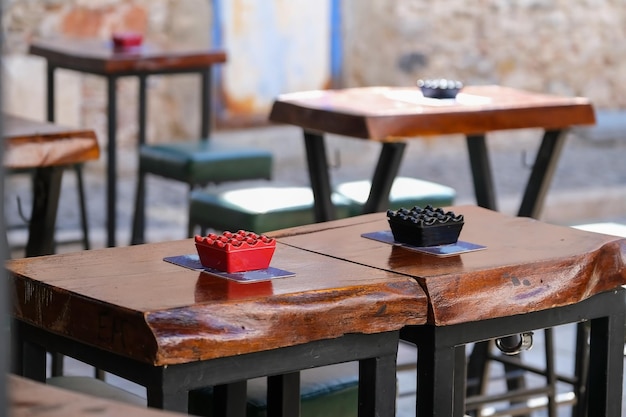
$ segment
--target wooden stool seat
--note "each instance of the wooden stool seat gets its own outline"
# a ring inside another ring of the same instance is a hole
[[[217,192],[202,190],[195,190],[190,194],[189,215],[190,225],[198,225],[205,229],[225,230],[234,231],[241,229],[262,233],[285,228],[314,223],[315,219],[313,209],[314,198],[311,189],[307,187],[280,187],[274,186],[236,189]],[[335,196],[334,201],[339,217],[349,217],[349,205],[347,201],[339,196]]]
[[[269,151],[251,148],[242,148],[234,146],[225,146],[210,140],[202,140],[194,142],[180,142],[150,145],[143,145],[139,152],[139,159],[140,171],[188,183],[190,185],[203,185],[231,181],[258,179],[270,179],[272,174],[272,155]]]
[[[436,183],[419,179],[404,177],[398,177],[394,180],[389,197],[389,209],[396,210],[403,207],[410,208],[414,206],[425,206],[429,204],[435,207],[446,206],[452,205],[456,196],[456,191],[450,187]],[[336,193],[346,198],[350,201],[350,216],[362,214],[362,208],[367,200],[371,186],[371,182],[367,180],[362,180],[342,183],[338,185],[334,188]]]
[[[149,145],[142,145],[139,151],[139,176],[137,189],[131,243],[136,244],[144,242],[145,217],[145,174],[151,174],[186,183],[192,188],[209,184],[214,184],[231,181],[270,179],[272,174],[273,157],[269,151],[257,149],[223,145],[210,140],[203,139],[199,141]]]

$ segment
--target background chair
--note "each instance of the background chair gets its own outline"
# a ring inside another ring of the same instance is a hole
[[[238,188],[222,191],[197,190],[190,194],[189,215],[190,233],[194,226],[201,226],[201,233],[205,233],[207,229],[235,231],[241,229],[253,231],[259,233],[307,224],[315,223],[313,192],[309,187],[261,187],[257,188]],[[390,208],[410,207],[430,204],[434,206],[451,205],[457,195],[452,188],[426,181],[407,178],[397,178],[392,187],[389,204]],[[361,214],[363,204],[367,198],[369,191],[367,180],[339,184],[335,189],[333,199],[338,219]]]
[[[133,220],[131,244],[144,243],[145,215],[145,178],[147,174],[151,174],[178,181],[188,184],[190,191],[198,187],[225,182],[246,180],[271,179],[273,158],[269,151],[217,144],[204,137],[201,141],[150,145],[142,145],[139,151],[139,171]],[[190,219],[188,230],[190,236],[192,224]]]

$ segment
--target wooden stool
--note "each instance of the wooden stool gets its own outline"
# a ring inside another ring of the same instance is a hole
[[[205,139],[197,142],[186,142],[151,145],[142,145],[139,151],[139,168],[131,244],[144,243],[145,215],[145,174],[151,174],[186,183],[191,188],[231,181],[270,179],[272,174],[272,154],[268,151],[257,149],[244,149],[232,146],[225,146],[210,140]],[[192,222],[187,233],[191,234]]]
[[[403,207],[410,208],[414,206],[425,206],[429,204],[435,207],[452,205],[456,196],[456,192],[453,188],[424,180],[404,177],[398,177],[394,180],[389,197],[389,209],[396,210]],[[363,206],[367,200],[371,186],[371,182],[366,180],[341,183],[335,187],[336,193],[346,198],[350,201],[350,216],[362,214],[362,210]]]
[[[217,192],[198,190],[193,191],[190,196],[189,217],[190,226],[200,226],[203,234],[208,229],[235,231],[242,229],[260,233],[302,225],[314,223],[313,200],[312,190],[307,187],[257,187],[228,190]],[[349,202],[338,195],[333,197],[339,218],[349,217]]]

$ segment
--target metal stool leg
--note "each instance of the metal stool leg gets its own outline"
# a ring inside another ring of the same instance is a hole
[[[144,243],[145,239],[144,237],[145,223],[145,173],[139,169],[137,181],[137,185],[132,229],[131,245]]]
[[[73,166],[76,175],[77,181],[77,188],[79,200],[79,208],[80,212],[82,233],[83,237],[83,246],[85,250],[90,250],[90,244],[87,213],[85,200],[86,202],[83,177],[82,164],[77,164]]]

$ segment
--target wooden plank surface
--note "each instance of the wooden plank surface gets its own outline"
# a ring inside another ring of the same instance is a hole
[[[58,165],[68,165],[98,159],[99,155],[99,147],[94,130],[68,127],[52,123],[38,121],[12,115],[3,114],[4,166],[10,169],[34,168]]]
[[[297,275],[257,284],[237,284],[163,261],[164,257],[195,253],[193,240],[178,241],[90,251],[7,261],[14,316],[42,328],[145,362],[161,365],[222,357],[338,337],[347,333],[373,333],[397,330],[408,324],[426,323],[427,301],[424,292],[413,278],[324,256],[278,243],[271,265]]]
[[[422,285],[430,301],[429,324],[447,325],[526,313],[575,303],[598,293],[611,290],[626,283],[626,240],[618,237],[586,232],[572,228],[546,224],[529,218],[513,217],[472,206],[452,207],[456,214],[464,214],[465,222],[459,240],[487,246],[484,250],[447,257],[437,257],[361,237],[363,233],[390,230],[385,213],[380,213],[274,232],[281,242],[356,263],[412,276]]]
[[[120,75],[132,73],[154,73],[210,67],[211,65],[226,62],[226,54],[223,50],[211,49],[194,49],[177,45],[159,45],[146,42],[139,47],[125,51],[115,50],[111,40],[66,38],[60,38],[37,39],[32,42],[29,49],[29,53],[45,58],[52,66],[105,75]]]
[[[146,417],[174,417],[184,415],[155,409],[129,405],[119,402],[100,398],[54,387],[14,375],[8,375],[8,417],[64,417],[111,416]]]
[[[499,86],[466,86],[456,100],[423,99],[418,88],[394,87],[370,87],[300,92],[281,95],[274,103],[270,116],[271,121],[299,126],[306,129],[380,141],[389,141],[417,136],[455,134],[483,134],[491,131],[526,128],[561,129],[576,125],[595,124],[593,107],[588,99],[579,97],[563,97],[536,93]]]

